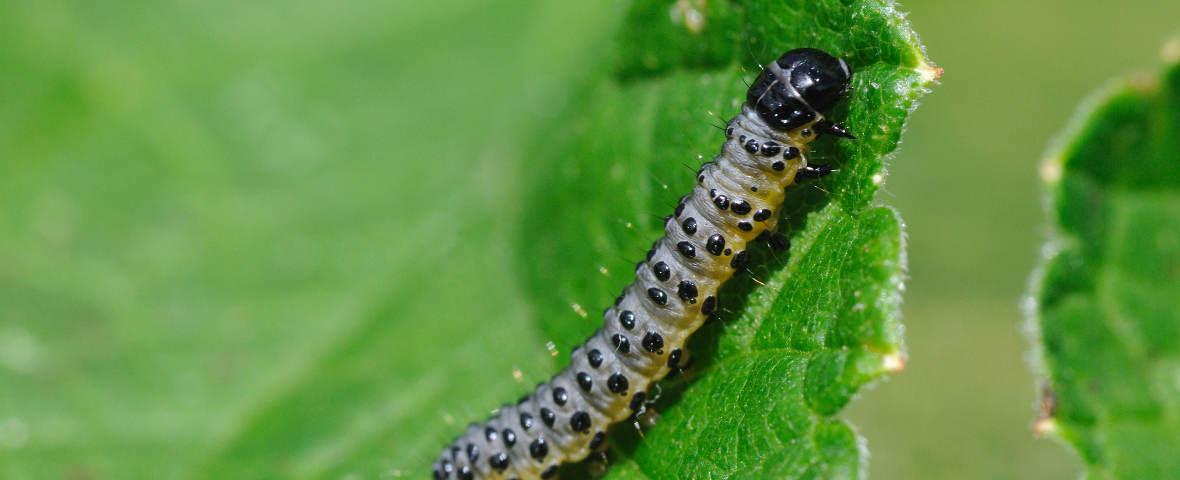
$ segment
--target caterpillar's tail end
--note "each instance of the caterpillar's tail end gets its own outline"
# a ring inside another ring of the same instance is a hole
[[[820,120],[815,123],[814,127],[817,132],[834,136],[855,140],[857,137],[847,131],[846,127],[838,123],[831,122],[826,120]]]

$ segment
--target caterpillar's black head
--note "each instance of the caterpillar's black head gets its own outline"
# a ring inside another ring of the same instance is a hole
[[[833,107],[848,91],[851,78],[851,71],[845,62],[821,50],[810,48],[802,48],[789,51],[762,72],[748,91],[747,102],[754,107],[760,117],[776,130],[787,131],[800,127],[815,119],[817,115]],[[826,123],[819,129],[825,133],[848,136],[838,125]]]

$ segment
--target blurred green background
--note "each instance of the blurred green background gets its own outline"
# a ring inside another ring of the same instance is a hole
[[[419,476],[435,451],[458,427],[441,425],[474,412],[452,412],[432,401],[476,390],[504,399],[521,389],[510,381],[514,367],[531,380],[544,377],[545,340],[535,331],[510,258],[512,234],[523,212],[514,184],[528,164],[523,149],[535,128],[558,128],[582,65],[609,53],[611,30],[625,9],[623,2],[464,1],[404,2],[26,2],[0,2],[0,478],[260,477],[275,475],[361,478]],[[1036,382],[1028,368],[1020,302],[1043,235],[1036,168],[1042,151],[1085,95],[1110,78],[1155,65],[1159,44],[1180,26],[1180,7],[1173,0],[944,2],[915,0],[904,4],[931,57],[947,74],[914,116],[879,202],[895,205],[908,222],[910,271],[905,310],[910,361],[906,372],[866,392],[847,414],[868,440],[872,478],[1076,478],[1080,465],[1063,447],[1030,436]],[[536,349],[493,358],[474,356],[463,345],[529,336]],[[454,385],[446,376],[457,367],[497,373],[486,385]],[[484,317],[489,329],[470,336],[457,319]]]

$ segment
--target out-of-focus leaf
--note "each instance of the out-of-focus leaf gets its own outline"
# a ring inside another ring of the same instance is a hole
[[[1046,250],[1049,254],[1037,284],[1036,331],[1045,384],[1042,416],[1035,429],[1053,435],[1075,447],[1088,466],[1089,477],[1128,479],[1180,477],[1180,314],[1180,65],[1173,64],[1156,76],[1141,75],[1113,84],[1092,99],[1041,167],[1051,200],[1050,218],[1053,234]]]

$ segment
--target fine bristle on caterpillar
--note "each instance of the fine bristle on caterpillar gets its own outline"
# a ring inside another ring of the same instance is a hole
[[[649,386],[682,365],[686,340],[717,308],[716,292],[747,263],[746,244],[765,232],[775,232],[786,189],[800,179],[820,177],[832,173],[830,167],[806,164],[809,143],[822,134],[854,139],[843,126],[825,119],[824,114],[846,95],[852,74],[845,62],[818,49],[802,48],[789,51],[766,67],[750,87],[740,113],[727,124],[721,153],[700,168],[693,191],[683,197],[665,223],[665,232],[635,269],[636,278],[604,313],[604,326],[573,351],[571,365],[514,404],[505,405],[487,423],[473,424],[443,452],[431,467],[435,479],[547,479],[555,476],[559,465],[580,460],[605,448],[607,428],[643,408]]]

